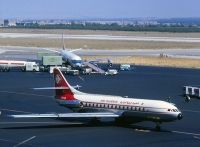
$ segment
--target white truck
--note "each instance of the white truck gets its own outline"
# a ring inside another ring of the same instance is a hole
[[[40,69],[39,70],[39,66],[40,65],[36,64],[36,62],[26,62],[26,65],[25,70],[28,71],[39,71]]]
[[[70,68],[61,66],[50,66],[50,68],[49,73],[53,73],[54,68],[59,68],[63,73],[71,75],[79,75],[79,70],[74,70]]]
[[[121,64],[120,66],[120,70],[124,71],[128,71],[131,70],[131,65],[129,64]]]
[[[105,75],[117,75],[118,73],[119,72],[115,69],[108,69],[105,73]]]
[[[39,71],[39,67],[36,63],[36,62],[19,61],[13,60],[0,60],[0,71],[6,72],[10,71],[10,69],[14,68],[21,69],[23,71]]]

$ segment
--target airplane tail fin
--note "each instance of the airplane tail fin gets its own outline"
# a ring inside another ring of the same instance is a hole
[[[63,50],[65,50],[65,46],[64,39],[64,34],[62,32],[62,38]]]
[[[79,93],[77,92],[81,93],[80,92],[73,88],[67,81],[62,73],[58,68],[54,68],[53,75],[54,75],[55,87],[55,91],[56,97],[57,99],[68,100],[76,100],[74,96],[74,94]]]

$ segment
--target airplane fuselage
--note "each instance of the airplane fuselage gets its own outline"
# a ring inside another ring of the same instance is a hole
[[[96,112],[100,111],[113,112],[117,114],[120,114],[122,117],[133,118],[140,120],[146,120],[158,122],[165,122],[174,121],[182,118],[182,115],[180,111],[172,104],[164,101],[154,100],[139,99],[133,98],[125,98],[118,96],[103,95],[91,94],[82,93],[77,95],[75,95],[76,100],[66,101],[67,100],[57,99],[57,100],[60,105],[70,108],[73,110],[81,112],[81,111],[86,112]]]
[[[73,67],[81,67],[82,65],[82,61],[81,57],[71,52],[66,50],[62,50],[61,53],[60,53],[63,58],[63,60],[67,62]]]

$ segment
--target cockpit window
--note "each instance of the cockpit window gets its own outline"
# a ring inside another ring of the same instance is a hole
[[[169,109],[166,111],[173,112],[180,112],[176,109]]]

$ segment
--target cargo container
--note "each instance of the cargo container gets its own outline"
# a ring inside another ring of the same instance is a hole
[[[43,56],[42,58],[42,62],[43,66],[61,66],[63,62],[62,57],[63,56]]]

